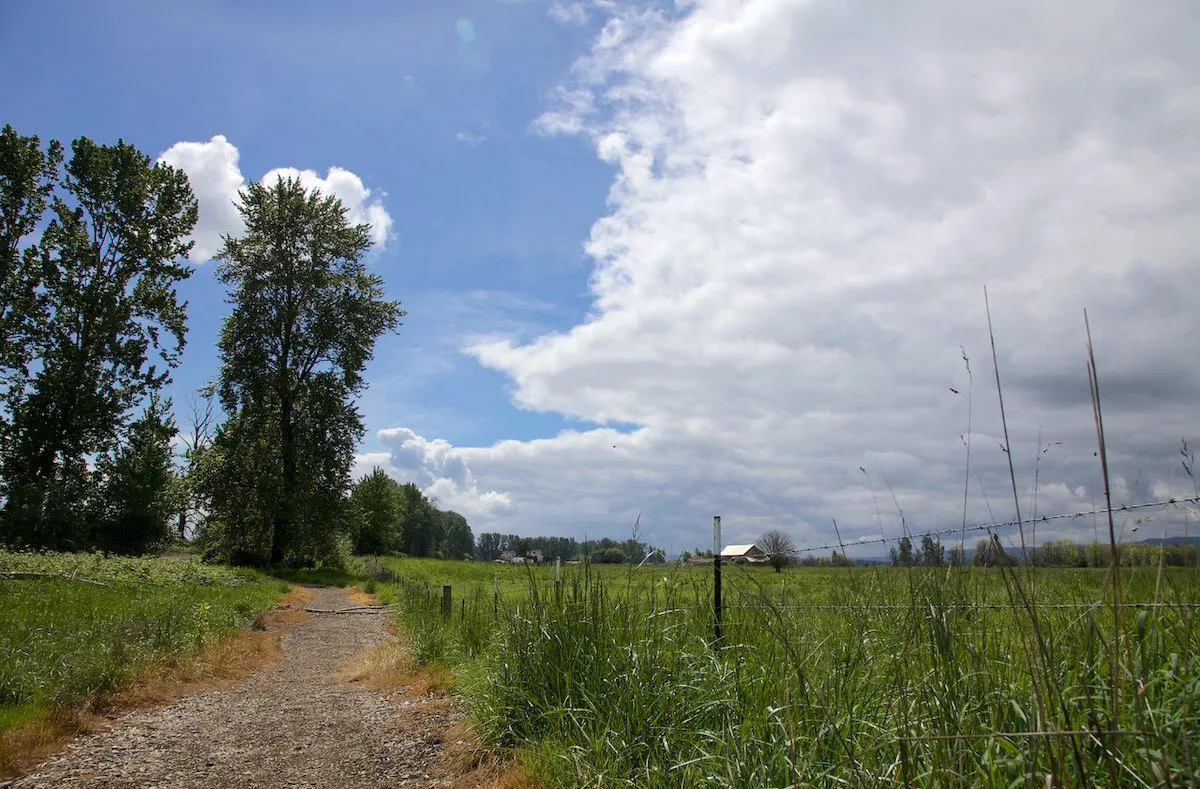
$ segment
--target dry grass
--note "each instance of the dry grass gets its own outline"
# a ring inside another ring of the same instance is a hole
[[[100,714],[111,716],[129,710],[161,705],[195,693],[225,688],[282,658],[281,636],[309,616],[303,609],[312,595],[311,590],[293,586],[270,611],[258,616],[251,630],[239,631],[217,639],[198,656],[188,661],[173,660],[153,665],[128,687],[93,697],[83,710],[57,710],[49,716],[0,734],[0,780],[25,772],[62,747],[77,735],[95,730],[104,724]]]
[[[0,781],[22,774],[56,751],[78,734],[94,730],[99,724],[99,718],[72,710],[60,710],[47,717],[0,734]]]
[[[405,688],[413,697],[447,697],[453,691],[454,677],[450,670],[435,666],[420,666],[413,660],[410,647],[398,634],[393,640],[369,648],[353,656],[334,676],[336,680],[349,683],[361,683],[372,690],[383,691]],[[373,595],[359,592],[351,595],[357,604],[376,604],[379,600]],[[390,628],[395,632],[394,622]]]
[[[478,768],[456,778],[451,785],[452,789],[539,789],[541,784],[530,779],[521,767],[508,763],[498,763]]]
[[[409,687],[411,692],[416,696],[435,697],[448,696],[451,692],[454,685],[453,673],[447,669],[439,667],[423,667],[417,671],[414,680]]]
[[[383,691],[406,687],[411,684],[416,668],[412,662],[407,650],[397,641],[390,641],[369,648],[352,656],[334,676],[336,680],[349,683],[360,683],[373,690]]]
[[[311,589],[293,585],[289,591],[283,596],[272,610],[260,616],[256,624],[263,629],[277,628],[285,631],[306,620],[308,616],[304,609],[313,596]]]
[[[454,683],[453,673],[447,669],[439,667],[420,667],[412,659],[409,649],[397,639],[368,648],[352,657],[333,677],[340,681],[350,683],[362,683],[365,687],[379,691],[406,689],[413,697],[444,697],[451,693]]]
[[[491,749],[483,747],[470,721],[464,720],[449,727],[443,736],[445,744],[444,751],[451,770],[456,777],[451,785],[452,789],[538,789],[542,784],[532,779],[521,765]]]
[[[362,589],[352,587],[346,589],[347,595],[354,605],[380,605],[380,600],[376,594],[363,591]]]
[[[165,663],[153,666],[128,687],[93,699],[89,707],[93,711],[116,711],[160,705],[198,692],[223,689],[278,661],[282,656],[282,634],[309,618],[304,608],[313,595],[310,589],[294,586],[280,600],[273,609],[260,615],[249,630],[239,631],[217,639],[197,658],[186,661]]]

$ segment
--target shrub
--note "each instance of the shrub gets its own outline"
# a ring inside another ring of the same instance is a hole
[[[370,581],[387,583],[393,581],[396,577],[394,571],[382,562],[378,557],[372,556],[365,558],[362,562],[362,575]]]

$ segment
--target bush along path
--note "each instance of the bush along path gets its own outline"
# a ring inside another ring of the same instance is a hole
[[[422,706],[405,691],[381,692],[336,676],[353,657],[389,641],[388,618],[381,608],[378,615],[313,614],[283,637],[284,659],[232,688],[193,695],[167,707],[131,713],[115,720],[107,731],[78,737],[64,752],[52,757],[11,785],[15,787],[200,787],[223,786],[286,787],[432,787],[452,784],[441,750],[445,730],[463,717],[453,704],[440,703],[412,715]],[[339,588],[316,588],[307,608],[316,612],[363,609]]]

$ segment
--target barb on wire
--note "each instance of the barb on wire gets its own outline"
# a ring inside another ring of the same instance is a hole
[[[1058,520],[1110,514],[1110,510],[1105,507],[1096,510],[1040,516],[1033,521],[1019,521],[1015,520],[1002,523],[988,523],[965,527],[957,526],[908,535],[912,540],[927,536],[940,536],[970,532],[998,530],[1031,522],[1041,523]],[[881,536],[846,542],[840,542],[797,548],[794,553],[803,553],[850,548],[865,545],[895,542],[897,538],[890,538]],[[1160,501],[1135,504],[1129,504],[1111,508],[1111,513],[1129,512],[1138,510],[1184,504],[1200,504],[1200,496],[1173,498]]]

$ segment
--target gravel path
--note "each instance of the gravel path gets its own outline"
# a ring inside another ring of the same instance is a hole
[[[386,695],[333,680],[332,675],[353,655],[387,639],[386,614],[314,614],[283,637],[284,659],[231,689],[198,694],[166,707],[131,713],[115,720],[110,730],[77,738],[66,750],[42,763],[30,774],[14,782],[13,787],[373,787],[378,786],[423,787],[447,785],[450,780],[436,777],[442,730],[460,716],[453,712],[415,715],[421,725],[413,726],[416,703],[402,691]],[[353,605],[341,588],[317,588],[308,606],[315,609],[339,609]]]

